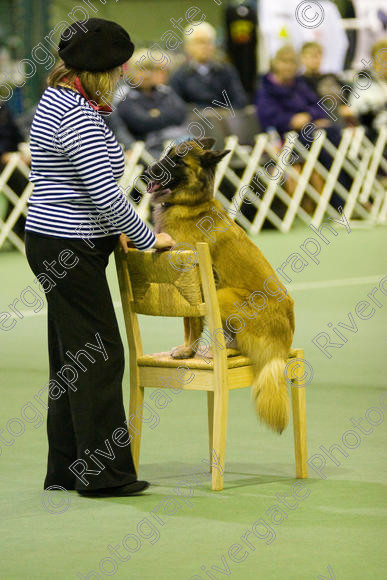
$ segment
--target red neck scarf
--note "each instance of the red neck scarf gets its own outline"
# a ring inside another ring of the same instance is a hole
[[[84,89],[79,78],[80,77],[75,77],[73,84],[75,88],[86,100],[91,107],[98,112],[103,115],[109,115],[112,111],[112,107],[105,105],[99,105],[89,98]],[[63,78],[63,80],[68,82],[69,79]]]

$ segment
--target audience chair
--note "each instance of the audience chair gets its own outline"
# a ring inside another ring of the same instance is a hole
[[[130,356],[130,392],[129,415],[133,417],[131,424],[133,428],[131,447],[135,466],[138,471],[141,436],[141,420],[135,411],[144,403],[144,390],[148,388],[169,388],[165,385],[177,385],[172,388],[207,392],[210,461],[214,449],[223,470],[222,476],[217,469],[212,469],[212,490],[221,491],[223,487],[229,391],[252,386],[253,368],[250,359],[226,347],[223,332],[217,332],[218,346],[213,346],[213,358],[209,359],[197,352],[194,358],[178,360],[173,359],[168,351],[144,355],[137,314],[156,316],[179,317],[206,317],[209,330],[212,336],[217,329],[223,329],[220,314],[208,243],[197,243],[195,251],[169,252],[129,250],[126,255],[119,246],[115,252],[116,265]],[[293,419],[296,472],[297,478],[307,478],[307,464],[305,388],[302,384],[304,373],[303,363],[298,362],[296,375],[298,386],[292,381],[291,391]],[[182,365],[188,366],[194,376],[188,384],[182,385],[176,381],[176,369]],[[304,349],[293,349],[289,354],[289,359],[295,358],[304,360]],[[185,331],[185,345],[190,346],[189,337]],[[251,410],[248,404],[246,412]]]
[[[228,134],[237,136],[240,145],[245,145],[254,146],[256,135],[262,131],[261,127],[258,120],[256,107],[254,105],[250,105],[241,110],[234,111],[235,115],[236,116],[228,115],[225,120],[228,130]]]
[[[187,116],[187,124],[194,122],[199,122],[205,131],[205,136],[214,138],[216,142],[215,143],[214,148],[218,150],[224,148],[224,143],[226,138],[229,133],[228,127],[225,118],[228,116],[224,109],[216,108],[216,113],[213,113],[209,110],[202,110],[200,111],[202,115],[207,121],[207,122],[200,120],[200,117],[195,113],[191,111]]]

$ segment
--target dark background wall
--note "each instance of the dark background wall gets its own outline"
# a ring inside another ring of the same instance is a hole
[[[31,57],[31,50],[44,38],[60,21],[66,21],[70,24],[75,19],[82,19],[82,12],[77,12],[74,19],[68,16],[77,5],[89,10],[90,16],[99,17],[117,21],[128,30],[136,45],[150,45],[157,41],[163,48],[164,45],[160,38],[167,29],[173,29],[169,18],[182,19],[185,23],[185,11],[192,6],[197,6],[206,16],[206,20],[214,26],[218,33],[218,43],[222,44],[224,32],[224,10],[229,0],[224,0],[219,7],[214,0],[118,0],[107,0],[105,5],[98,0],[90,0],[99,12],[95,13],[80,0],[0,0],[0,47],[6,47],[15,62]],[[44,87],[48,71],[42,66],[37,66],[36,73],[28,79],[24,87],[14,90],[14,96],[10,103],[15,112],[27,109],[37,102]],[[335,0],[340,10],[345,14],[345,8],[350,4],[349,0]],[[0,82],[4,81],[2,66],[0,58]]]
[[[167,29],[173,29],[169,18],[182,19],[185,23],[185,11],[192,6],[197,6],[206,15],[206,19],[218,29],[220,42],[222,38],[223,7],[218,5],[212,0],[118,0],[106,0],[105,6],[98,0],[90,1],[99,12],[95,12],[80,0],[0,0],[0,47],[6,47],[15,62],[31,57],[32,48],[42,41],[45,46],[44,37],[61,21],[66,21],[70,24],[75,19],[83,19],[81,11],[75,13],[73,19],[69,15],[78,5],[89,11],[90,17],[98,17],[117,21],[128,30],[135,43],[138,47],[160,41],[160,46],[165,47],[160,38]],[[24,87],[14,90],[14,96],[9,103],[16,113],[31,107],[38,99],[45,85],[45,80],[48,72],[44,66],[37,66],[36,73],[28,79]],[[4,81],[4,77],[0,58],[0,80]]]
[[[139,44],[144,42],[153,43],[167,30],[172,26],[168,19],[184,17],[185,11],[192,6],[196,6],[204,12],[209,22],[218,28],[222,23],[223,15],[223,6],[217,6],[213,0],[118,0],[107,0],[106,5],[102,5],[98,0],[92,0],[92,4],[99,10],[94,16],[118,21],[133,36],[134,42]],[[56,0],[52,2],[51,19],[52,23],[58,22],[70,12],[73,6],[82,5],[80,1]]]

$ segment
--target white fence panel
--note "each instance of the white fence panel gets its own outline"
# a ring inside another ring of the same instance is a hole
[[[255,234],[262,230],[267,219],[280,232],[287,233],[296,220],[319,227],[326,214],[332,217],[339,217],[339,213],[329,203],[333,191],[343,199],[343,211],[352,224],[362,223],[366,226],[387,224],[387,161],[384,155],[387,139],[387,129],[383,128],[379,133],[375,144],[370,142],[362,127],[343,129],[341,140],[337,148],[328,140],[325,132],[307,148],[302,145],[294,132],[288,133],[282,146],[274,142],[271,135],[263,133],[256,135],[254,147],[240,145],[236,136],[228,136],[224,147],[232,151],[219,162],[215,175],[214,184],[215,197],[219,199],[231,218],[241,225],[248,233]],[[7,240],[24,254],[24,242],[11,230],[19,217],[27,214],[27,201],[33,189],[33,183],[27,184],[20,196],[15,193],[8,183],[13,172],[17,169],[28,179],[30,169],[23,161],[19,153],[13,153],[0,175],[0,192],[13,207],[6,221],[0,220],[0,249]],[[145,148],[144,142],[136,142],[126,162],[125,174],[120,181],[121,189],[131,200],[141,218],[149,224],[151,219],[150,194],[146,194],[146,182],[140,177],[147,166],[157,160]],[[328,171],[321,163],[319,157],[323,149],[334,159]],[[344,169],[352,181],[349,191],[337,180]],[[273,204],[279,202],[283,205],[281,211],[277,211]],[[320,184],[320,192],[315,188]]]

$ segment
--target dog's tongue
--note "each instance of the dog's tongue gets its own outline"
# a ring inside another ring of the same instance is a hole
[[[152,182],[150,186],[148,186],[147,191],[148,193],[152,193],[158,190],[161,186],[160,184],[156,182]]]
[[[160,195],[167,194],[171,193],[171,190],[169,188],[165,188],[163,189],[160,184],[156,182],[152,182],[148,187],[147,189],[147,193],[154,194],[152,193],[156,193]]]

